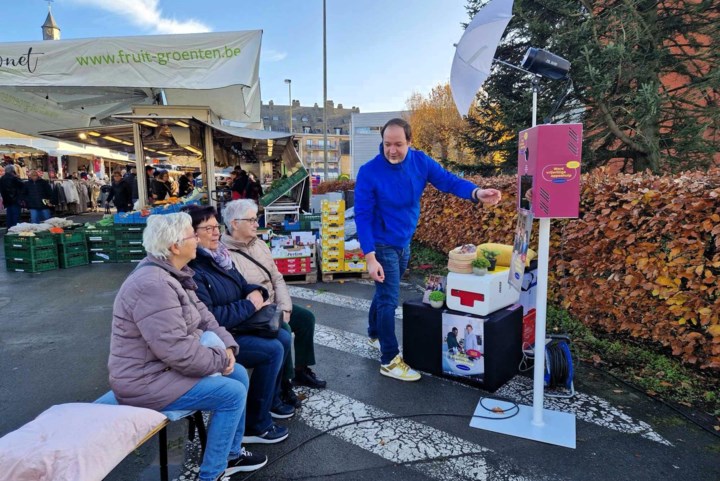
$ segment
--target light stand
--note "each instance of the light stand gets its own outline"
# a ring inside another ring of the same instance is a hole
[[[539,224],[538,264],[533,383],[533,403],[532,408],[503,401],[492,401],[503,411],[496,413],[486,410],[481,399],[477,406],[470,424],[473,427],[571,448],[576,448],[576,420],[574,414],[550,410],[543,407],[544,395],[545,344],[546,332],[548,272],[551,218],[547,217],[540,217]],[[537,111],[537,99],[541,75],[536,71],[522,69],[501,60],[501,63],[533,75],[532,84],[532,127],[536,127]],[[516,411],[517,407],[517,415],[508,416]],[[524,68],[527,62],[523,60]]]
[[[291,79],[285,79],[284,82],[288,85],[289,105],[289,133],[292,134],[293,129],[292,112],[293,104],[292,106],[291,84]]]

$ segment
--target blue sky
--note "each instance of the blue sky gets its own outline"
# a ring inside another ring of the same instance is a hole
[[[98,37],[260,29],[264,30],[260,72],[263,103],[273,99],[277,103],[288,104],[288,88],[283,79],[292,78],[292,97],[303,105],[322,104],[322,0],[54,0],[52,9],[63,39]],[[460,24],[469,20],[462,0],[327,0],[328,99],[347,107],[358,106],[362,113],[404,109],[406,101],[414,91],[427,94],[432,87],[449,79],[454,47],[463,32]],[[3,8],[3,28],[0,32],[0,42],[41,40],[41,24],[47,13],[47,3],[42,0],[0,0]]]

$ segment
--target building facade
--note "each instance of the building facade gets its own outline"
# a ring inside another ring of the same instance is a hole
[[[403,118],[407,116],[408,112],[402,111],[392,111],[390,112],[359,113],[353,113],[351,117],[350,144],[350,178],[355,179],[361,166],[376,156],[379,152],[379,146],[382,140],[380,132],[383,125],[392,118]]]

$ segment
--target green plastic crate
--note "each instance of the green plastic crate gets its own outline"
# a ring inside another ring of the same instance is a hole
[[[59,256],[59,264],[60,268],[69,268],[89,264],[89,260],[87,251],[82,252],[78,252],[62,255]]]
[[[110,240],[97,240],[99,241],[92,240],[88,240],[87,245],[89,252],[98,251],[116,250],[116,243],[114,239]]]
[[[137,252],[127,249],[117,250],[117,256],[116,258],[118,263],[125,263],[129,262],[133,263],[137,263],[144,259],[146,255],[145,251]]]
[[[106,249],[108,250],[89,251],[88,254],[89,264],[111,263],[117,263],[117,253],[115,249]]]
[[[55,245],[55,240],[50,232],[40,232],[33,236],[21,236],[14,234],[8,234],[4,236],[5,249],[11,248],[28,250],[34,248]]]
[[[142,239],[115,239],[115,247],[118,249],[124,248],[129,249],[144,249]]]
[[[53,234],[54,239],[58,245],[85,243],[85,234],[83,230],[79,229],[71,231],[66,231],[61,234]]]
[[[5,254],[6,259],[16,261],[35,261],[45,259],[53,259],[57,257],[57,247],[54,245],[26,248],[19,248],[12,246],[14,247],[6,247]]]
[[[83,238],[83,241],[79,243],[60,245],[58,245],[58,256],[66,255],[79,252],[88,253],[88,247],[86,243]]]
[[[33,260],[24,260],[18,261],[7,258],[6,263],[7,270],[13,272],[25,272],[34,273],[54,270],[58,268],[58,263],[57,258]]]
[[[145,230],[146,224],[114,224],[113,229],[116,233],[141,233]]]
[[[101,241],[115,241],[115,232],[112,226],[105,226],[92,229],[85,229],[85,237],[88,242],[92,241],[96,242]]]

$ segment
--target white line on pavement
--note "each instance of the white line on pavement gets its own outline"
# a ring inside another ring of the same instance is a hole
[[[288,286],[290,294],[290,296],[303,299],[341,307],[345,307],[366,312],[370,310],[371,300],[363,299],[332,293],[328,292],[322,292],[312,289],[304,288],[293,286]],[[397,307],[395,311],[395,317],[402,320],[402,307]]]

